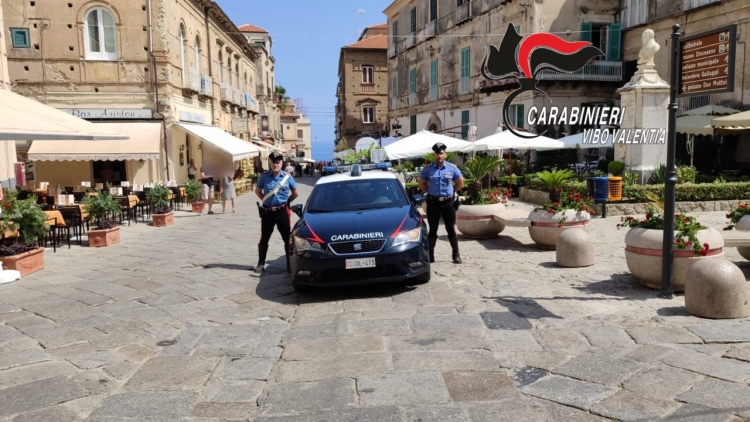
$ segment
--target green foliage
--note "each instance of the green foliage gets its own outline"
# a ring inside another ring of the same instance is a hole
[[[563,182],[560,188],[567,191],[571,190],[575,190],[579,192],[587,192],[588,189],[586,183],[575,179],[568,179]],[[542,191],[550,191],[546,183],[537,177],[528,177],[528,175],[525,179],[525,183],[529,188]]]
[[[560,193],[559,200],[544,204],[542,207],[534,208],[537,210],[543,210],[551,214],[559,213],[568,210],[581,211],[585,211],[592,214],[596,211],[593,208],[594,203],[592,198],[586,195],[582,195],[576,190],[571,190],[567,192],[564,191]],[[559,227],[564,223],[567,218],[567,215],[562,215],[558,221]]]
[[[109,192],[110,185],[108,184],[106,190],[97,190],[95,195],[88,195],[84,197],[83,202],[84,207],[88,213],[90,218],[95,222],[100,229],[104,229],[113,227],[112,223],[105,218],[111,213],[119,213],[121,209],[119,201],[113,196]]]
[[[148,192],[147,197],[148,201],[151,206],[153,210],[153,214],[164,214],[168,213],[172,210],[169,206],[169,189],[163,185],[157,184]]]
[[[546,170],[538,173],[536,175],[546,186],[546,190],[550,191],[554,191],[562,188],[565,182],[570,179],[574,176],[574,172],[568,168],[563,170],[556,170],[550,171]]]
[[[13,190],[6,194],[4,209],[0,223],[4,232],[7,231],[19,230],[19,238],[25,245],[32,245],[39,241],[39,239],[45,235],[48,229],[46,221],[47,217],[37,202],[36,196],[32,195],[28,198],[20,201],[17,197],[17,191]]]
[[[725,183],[727,182],[723,175],[719,175],[713,182],[715,184],[720,184]]]
[[[740,203],[736,208],[725,216],[730,220],[727,227],[724,228],[724,230],[732,230],[736,224],[742,217],[746,215],[750,215],[750,203]]]
[[[378,146],[372,143],[367,149],[365,149],[351,153],[343,157],[343,161],[347,164],[356,164],[361,162],[363,157],[368,163],[371,157],[370,152],[376,149],[383,149]]]
[[[653,172],[649,180],[649,184],[665,184],[666,168],[666,164],[660,164]]]
[[[625,167],[623,162],[617,161],[613,161],[609,163],[608,168],[609,173],[613,175],[614,176],[620,176],[622,173]]]
[[[512,194],[512,190],[510,188],[502,187],[494,187],[485,189],[473,190],[470,186],[469,190],[470,194],[465,198],[462,204],[467,205],[485,205],[501,203],[505,203]]]
[[[674,223],[675,239],[675,246],[680,249],[684,249],[691,248],[696,255],[706,255],[709,249],[709,245],[705,243],[701,245],[697,237],[698,231],[707,229],[693,217],[681,213],[675,215]],[[664,230],[664,221],[663,216],[657,213],[653,208],[649,208],[645,218],[641,220],[631,216],[625,216],[621,217],[621,223],[617,225],[617,228],[624,227],[660,230]]]
[[[462,174],[466,179],[472,179],[474,188],[478,192],[483,186],[483,180],[491,174],[494,170],[498,168],[501,162],[500,158],[492,156],[487,156],[483,157],[479,156],[475,156],[460,167]]]
[[[185,187],[185,191],[187,196],[190,201],[193,201],[200,198],[202,185],[199,181],[194,179],[191,179],[186,182]]]
[[[630,186],[635,185],[638,181],[638,174],[633,172],[625,172],[625,174],[623,180],[625,186]]]
[[[750,182],[735,182],[720,184],[711,183],[693,184],[680,184],[676,185],[676,201],[690,201],[694,202],[724,200],[739,200],[750,199]],[[639,202],[650,202],[648,194],[653,194],[660,198],[664,198],[664,191],[665,187],[662,183],[661,185],[641,185],[623,186],[623,197]]]
[[[697,174],[697,170],[693,167],[687,166],[679,166],[677,170],[678,183],[695,183]]]

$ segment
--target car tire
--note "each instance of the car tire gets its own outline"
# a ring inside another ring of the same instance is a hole
[[[292,285],[294,290],[299,293],[307,292],[311,290],[311,287],[307,285],[302,284],[295,281],[292,281]]]
[[[425,284],[429,282],[431,277],[431,272],[428,272],[428,273],[420,275],[411,279],[406,283],[409,285],[418,285]]]

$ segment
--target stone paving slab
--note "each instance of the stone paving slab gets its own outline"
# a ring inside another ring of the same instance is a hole
[[[522,389],[525,394],[582,409],[588,410],[597,402],[616,393],[617,389],[579,381],[569,378],[557,376],[553,375],[542,379]]]
[[[381,375],[366,375],[357,377],[356,389],[359,397],[359,403],[364,406],[381,406],[389,404],[396,404],[402,406],[435,404],[448,402],[450,398],[444,382],[439,372],[402,372],[388,373]]]
[[[317,411],[354,406],[358,404],[357,387],[354,379],[334,379],[317,382],[279,384],[271,386],[261,408],[261,412],[263,416],[280,415],[295,415]]]

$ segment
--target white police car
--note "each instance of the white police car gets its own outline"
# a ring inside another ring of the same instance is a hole
[[[299,291],[311,286],[338,286],[390,282],[400,282],[411,285],[426,283],[430,280],[430,269],[426,223],[416,208],[424,199],[423,195],[410,196],[394,173],[389,172],[390,163],[379,163],[323,168],[326,174],[338,173],[319,179],[304,206],[296,204],[290,208],[301,218],[292,229],[290,265],[294,288]]]

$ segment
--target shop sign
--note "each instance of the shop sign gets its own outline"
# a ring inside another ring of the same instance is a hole
[[[203,124],[205,124],[205,118],[204,116],[200,114],[192,113],[185,111],[180,111],[180,121],[191,122]]]
[[[65,109],[67,108],[58,109],[76,117],[84,119],[152,119],[152,109],[131,109],[109,108],[103,109],[85,108]]]

